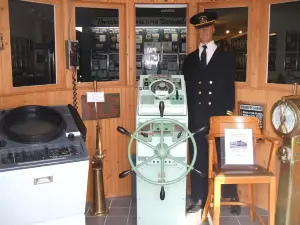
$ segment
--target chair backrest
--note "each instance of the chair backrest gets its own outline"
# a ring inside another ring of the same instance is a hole
[[[254,117],[233,116],[214,116],[210,118],[210,126],[209,135],[215,137],[223,137],[225,133],[225,128],[240,129],[252,129],[253,133],[253,137],[255,137],[259,138],[262,134],[259,124],[260,123],[258,118]]]
[[[210,179],[213,175],[213,171],[220,171],[219,164],[222,161],[221,156],[217,156],[216,148],[217,148],[216,138],[223,137],[225,136],[225,129],[252,129],[253,143],[254,150],[255,149],[258,138],[262,137],[262,133],[259,124],[260,123],[258,118],[254,117],[232,116],[214,116],[210,118],[210,127],[209,134],[210,140],[215,140],[209,143],[209,167],[208,176]]]

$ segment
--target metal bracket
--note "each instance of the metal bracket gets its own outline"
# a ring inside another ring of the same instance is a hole
[[[4,50],[3,36],[1,32],[0,35],[0,50]]]

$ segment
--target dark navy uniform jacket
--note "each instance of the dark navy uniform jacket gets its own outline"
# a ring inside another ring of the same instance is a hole
[[[186,83],[187,97],[189,120],[189,128],[192,132],[201,127],[209,125],[209,117],[214,116],[226,115],[229,111],[233,113],[235,102],[235,85],[234,85],[236,70],[236,64],[234,56],[232,53],[222,51],[218,46],[209,62],[205,67],[201,65],[199,55],[199,49],[196,50],[188,55],[187,56],[184,62],[182,72],[185,78]]]

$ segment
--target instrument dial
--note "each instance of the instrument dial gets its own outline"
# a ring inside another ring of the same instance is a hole
[[[296,125],[296,116],[293,110],[289,105],[284,102],[283,102],[279,104],[273,109],[272,116],[272,124],[276,131],[281,134],[288,134],[292,132]]]

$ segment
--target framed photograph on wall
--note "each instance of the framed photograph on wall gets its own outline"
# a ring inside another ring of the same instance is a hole
[[[266,104],[262,103],[256,103],[250,102],[238,101],[237,111],[238,109],[238,115],[243,116],[253,116],[258,118],[260,122],[260,127],[262,131],[263,132],[265,128],[265,114]]]

